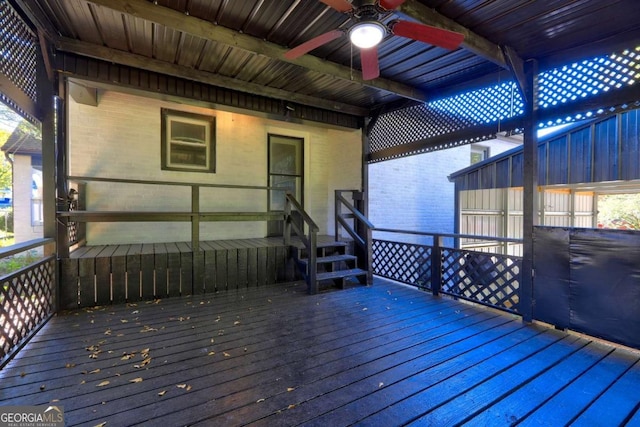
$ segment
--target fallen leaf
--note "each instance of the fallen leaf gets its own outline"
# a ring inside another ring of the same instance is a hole
[[[178,384],[176,387],[183,389],[185,389],[187,386],[187,384]]]
[[[140,351],[142,352],[140,353],[144,354],[148,354],[150,352],[150,348],[146,348]]]
[[[210,356],[211,356],[215,355],[215,351],[211,351],[207,354]]]
[[[102,371],[98,368],[99,369],[96,369],[87,373],[91,374],[100,373],[98,372]]]
[[[153,358],[148,358],[144,360],[139,364],[135,364],[134,367],[138,369],[143,367],[150,363],[152,359]]]
[[[287,392],[291,392],[295,390],[296,389],[292,387],[288,387],[290,388],[287,388]]]
[[[238,325],[242,323],[240,321],[236,321],[235,320],[234,325]]]
[[[361,310],[363,311],[367,311],[368,309],[366,307]]]
[[[122,356],[120,360],[129,360],[136,356],[134,352],[130,353],[126,353]]]
[[[20,375],[22,377],[24,377],[28,374],[25,372],[21,372]]]
[[[40,386],[40,390],[43,391],[44,391],[46,387],[47,386],[43,384],[41,385]]]
[[[135,378],[129,381],[131,383],[139,383],[143,381],[143,378],[139,377]]]
[[[265,401],[265,399],[263,398],[260,399],[256,401],[256,403],[260,403]]]
[[[154,331],[158,331],[158,329],[150,327],[147,325],[145,325],[142,330],[139,331],[142,333],[150,332]]]
[[[101,383],[97,384],[97,387],[102,387],[107,385],[110,384],[110,381],[106,380],[107,381],[102,381]]]
[[[124,319],[119,320],[122,322],[120,323],[128,323],[128,320]]]
[[[378,388],[380,388],[384,386],[384,383],[382,382],[380,382],[378,386]]]
[[[75,364],[73,363],[66,363],[65,367],[67,368],[71,368],[75,367]]]
[[[99,424],[98,424],[95,426],[93,427],[105,427],[107,424],[107,422],[103,422]]]
[[[290,410],[291,409],[295,408],[296,406],[295,404],[291,404],[286,408]]]
[[[186,391],[190,391],[192,388],[191,384],[190,386],[189,384],[186,389]]]
[[[159,391],[158,396],[164,396],[167,392],[168,391],[164,390],[160,392]]]
[[[223,352],[223,355],[226,357],[230,357],[231,355],[229,353],[225,352]]]

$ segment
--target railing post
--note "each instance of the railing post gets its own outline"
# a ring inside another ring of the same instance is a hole
[[[197,185],[191,185],[192,193],[191,210],[192,214],[191,219],[191,236],[192,250],[194,254],[198,252],[199,248],[199,238],[200,218],[199,213],[200,209],[199,190],[200,187]]]
[[[288,247],[291,243],[291,203],[288,194],[285,195],[284,225],[283,230],[284,244]]]
[[[313,227],[309,227],[309,241],[308,268],[307,274],[308,280],[308,290],[309,294],[315,294],[318,292],[317,275],[317,231],[314,230]]]
[[[436,234],[433,237],[433,244],[431,256],[431,286],[432,292],[434,296],[438,296],[440,292],[441,288],[442,276],[442,248],[443,240],[442,236]]]
[[[339,229],[340,227],[338,219],[340,217],[341,213],[341,203],[339,199],[339,196],[341,192],[340,190],[335,190],[334,193],[334,223],[335,221],[334,228],[335,228],[334,232],[335,240],[338,241],[339,239]]]

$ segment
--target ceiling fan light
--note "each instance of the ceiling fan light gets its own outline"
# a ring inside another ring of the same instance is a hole
[[[370,48],[378,45],[384,37],[386,32],[385,28],[377,22],[373,21],[359,22],[351,28],[349,32],[349,38],[354,45],[360,48]]]

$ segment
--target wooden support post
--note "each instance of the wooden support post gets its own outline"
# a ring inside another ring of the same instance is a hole
[[[523,254],[519,301],[519,311],[525,322],[531,322],[533,318],[533,307],[535,303],[533,298],[534,274],[534,243],[533,238],[534,228],[538,223],[539,197],[537,189],[538,185],[538,171],[537,122],[537,81],[538,69],[536,60],[526,61],[525,67],[527,80],[525,103],[525,127],[523,151],[524,165],[523,176],[524,180],[523,205]]]
[[[438,235],[433,235],[433,244],[431,258],[431,287],[433,296],[439,296],[442,284],[442,266],[441,268],[442,260],[442,254],[441,247],[442,249],[443,240],[442,236]]]
[[[308,290],[309,294],[315,294],[318,292],[317,273],[317,232],[309,227],[309,234],[308,263],[307,270]]]
[[[204,258],[200,251],[200,186],[196,185],[191,185],[192,193],[191,210],[192,214],[191,219],[191,248],[192,252],[191,275],[191,290],[192,294],[201,294],[204,290]]]

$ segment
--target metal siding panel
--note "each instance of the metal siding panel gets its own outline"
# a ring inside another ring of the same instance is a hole
[[[547,185],[547,150],[548,144],[544,143],[538,147],[538,185]]]
[[[506,188],[510,186],[510,158],[509,158],[496,162],[496,187],[501,188]]]
[[[589,127],[577,131],[570,134],[570,162],[571,160],[569,183],[573,184],[580,183],[590,182],[592,173],[592,135],[591,128]]]
[[[568,181],[568,140],[567,135],[548,142],[548,157],[549,155],[548,163],[549,167],[547,173],[549,185],[556,184],[566,184]]]
[[[620,140],[621,144],[621,179],[626,180],[640,179],[640,110],[635,110],[623,113],[620,117],[621,123],[621,136]]]
[[[511,170],[511,187],[523,187],[523,153],[518,153],[511,157],[512,161]]]
[[[618,180],[618,164],[619,160],[618,151],[617,125],[616,116],[605,120],[594,125],[594,181],[598,182]]]

